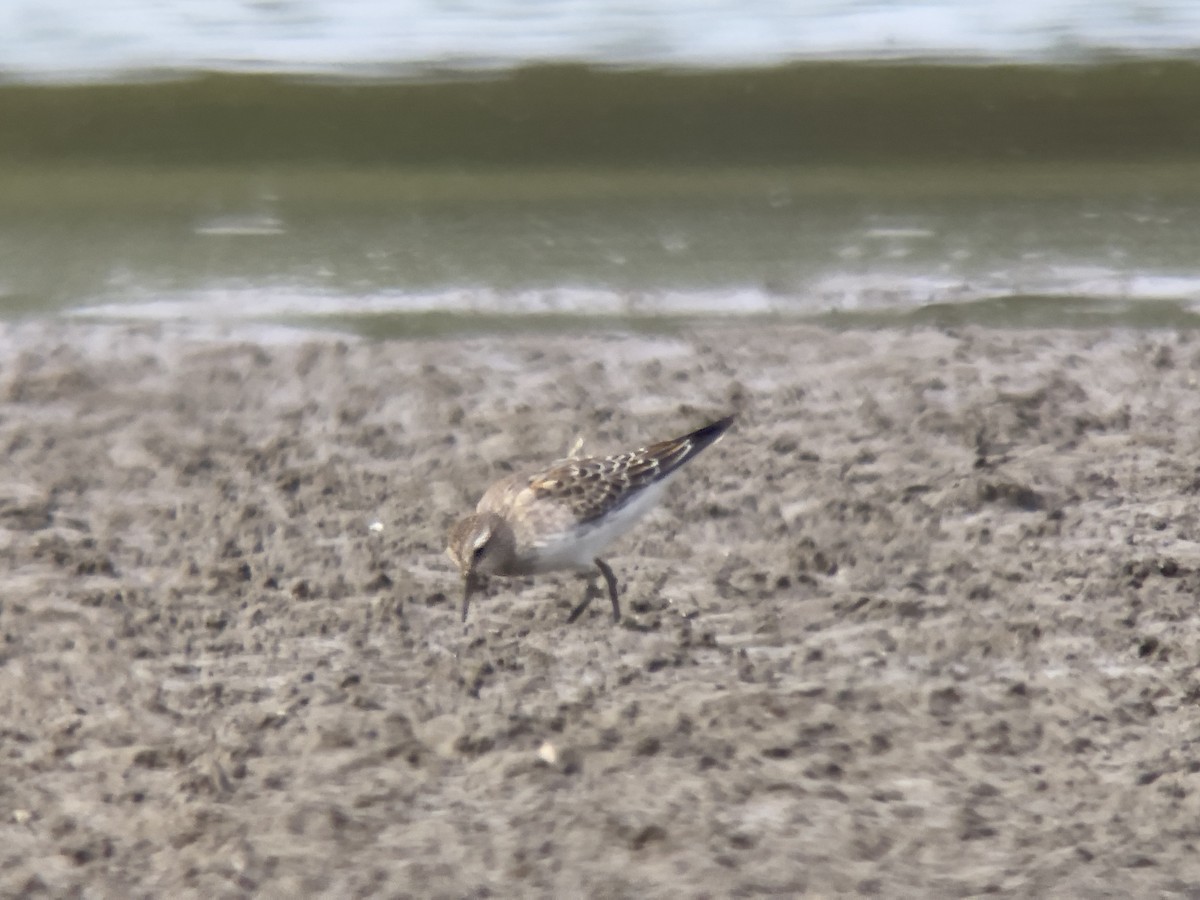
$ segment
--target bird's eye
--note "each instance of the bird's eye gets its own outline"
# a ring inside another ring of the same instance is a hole
[[[487,547],[487,543],[484,543],[474,548],[473,557],[474,561],[479,561],[483,556]]]

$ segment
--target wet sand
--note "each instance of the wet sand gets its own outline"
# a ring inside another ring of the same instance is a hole
[[[0,896],[552,896],[641,897],[794,895],[1127,897],[1200,894],[1200,522],[1200,346],[1189,335],[988,330],[834,333],[811,328],[729,327],[666,337],[519,338],[371,343],[320,335],[280,344],[186,338],[149,328],[27,323],[0,331],[0,560]],[[614,628],[605,602],[566,626],[583,584],[568,576],[493,584],[461,626],[458,582],[442,552],[444,531],[507,466],[561,456],[579,435],[598,453],[679,434],[733,408],[741,412],[736,428],[689,467],[663,504],[611,553],[627,621]]]

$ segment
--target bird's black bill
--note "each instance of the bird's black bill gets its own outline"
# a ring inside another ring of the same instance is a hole
[[[478,578],[473,574],[467,574],[464,579],[464,590],[461,609],[461,619],[464,624],[467,619],[469,609],[470,599],[472,595],[478,588]]]

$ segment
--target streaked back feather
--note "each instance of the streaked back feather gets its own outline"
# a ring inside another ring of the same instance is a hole
[[[560,460],[530,478],[528,486],[535,499],[550,499],[568,505],[580,523],[590,522],[622,506],[648,486],[668,477],[683,465],[717,440],[731,426],[734,416],[728,416],[687,435],[653,444],[643,448],[612,456]]]

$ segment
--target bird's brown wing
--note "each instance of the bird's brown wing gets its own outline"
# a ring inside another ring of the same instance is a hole
[[[722,435],[732,422],[731,416],[689,434],[618,455],[560,460],[544,471],[530,477],[528,487],[535,498],[553,499],[568,506],[580,522],[592,521],[622,506],[647,487],[667,477]]]

